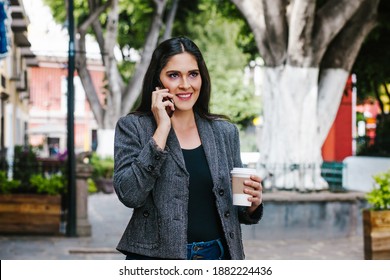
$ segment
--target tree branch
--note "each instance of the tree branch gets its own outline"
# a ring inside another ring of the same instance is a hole
[[[78,29],[80,33],[82,33],[80,32],[86,33],[89,26],[98,19],[98,18],[104,11],[108,9],[108,8],[111,4],[112,0],[108,0],[106,3],[96,8],[94,7],[93,2],[92,4],[89,0],[90,10],[93,13],[90,13],[88,18],[80,25]]]
[[[267,40],[270,44],[269,49],[270,49],[270,53],[274,61],[274,65],[276,66],[284,64],[286,62],[287,54],[287,49],[288,25],[286,15],[286,0],[267,0],[263,2],[264,12],[264,16],[266,27],[266,32]]]
[[[340,31],[353,16],[356,12],[362,5],[365,0],[355,0],[351,1],[347,0],[330,0],[322,7],[317,12],[313,35],[313,50],[315,50],[314,56],[315,58],[313,62],[318,65],[320,62],[330,43],[336,36]]]
[[[117,61],[114,54],[114,50],[117,44],[118,25],[119,17],[119,5],[118,0],[112,0],[111,4],[111,8],[108,14],[106,28],[106,33],[104,49],[104,56],[105,66],[107,74],[109,89],[109,91],[106,96],[107,106],[111,109],[107,111],[110,115],[105,118],[105,127],[109,128],[114,127],[116,122],[117,118],[116,114],[119,114],[121,106],[122,95],[124,87],[124,83],[118,68]]]
[[[288,59],[287,63],[294,66],[301,66],[306,67],[315,66],[312,62],[312,45],[311,41],[314,22],[315,16],[315,1],[305,0],[295,0],[292,9],[291,13],[291,17],[289,29],[288,48]]]
[[[377,10],[380,0],[365,0],[355,14],[344,26],[344,27],[334,39],[329,46],[328,49],[324,55],[321,68],[340,68],[350,72],[351,69],[363,42],[371,30],[375,27],[377,18]]]
[[[241,12],[252,30],[259,51],[267,66],[271,67],[281,65],[285,62],[286,56],[287,34],[286,5],[286,0],[268,0],[262,1],[242,0],[231,0]]]
[[[76,42],[77,46],[75,47],[79,50],[76,56],[76,66],[77,70],[88,100],[97,123],[99,127],[103,127],[103,115],[104,111],[103,107],[100,102],[99,98],[91,77],[90,73],[87,68],[87,59],[86,52],[85,33],[80,33],[80,37]]]
[[[90,105],[95,118],[97,122],[99,127],[104,127],[104,110],[103,106],[100,101],[89,71],[88,72],[87,60],[86,37],[87,31],[90,25],[96,23],[96,22],[100,24],[98,20],[99,15],[105,11],[109,6],[112,0],[108,0],[104,5],[97,6],[96,1],[90,0],[88,1],[91,12],[89,16],[78,28],[79,37],[76,41],[77,46],[76,47],[78,51],[76,57],[76,67],[87,96]]]
[[[105,65],[104,56],[105,52],[104,47],[104,41],[103,30],[100,23],[99,18],[100,14],[101,14],[106,10],[108,9],[111,4],[112,0],[108,0],[104,5],[98,5],[97,1],[95,0],[88,0],[89,11],[90,10],[91,11],[90,15],[85,22],[82,23],[78,29],[79,34],[84,33],[85,35],[87,31],[89,26],[92,25],[92,29],[93,31],[98,44],[101,55],[103,65]]]
[[[266,30],[264,15],[263,6],[261,1],[241,0],[231,0],[240,11],[250,27],[254,36],[256,43],[257,47],[265,62],[265,64],[270,66],[275,64],[271,57],[269,48],[265,34]]]

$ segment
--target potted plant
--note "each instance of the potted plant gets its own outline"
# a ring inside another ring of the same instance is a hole
[[[114,163],[114,159],[111,157],[102,157],[93,152],[90,159],[90,163],[93,168],[92,174],[92,178],[96,185],[97,189],[106,193],[114,193],[113,183]]]
[[[0,171],[0,194],[9,194],[11,193],[19,187],[21,183],[19,182],[21,181],[17,180],[9,179],[5,171]]]
[[[31,175],[30,180],[30,184],[26,193],[26,189],[20,190],[21,184],[19,180],[8,179],[4,170],[0,174],[0,233],[35,234],[59,234],[60,232],[62,209],[62,195],[65,191],[65,181],[63,175],[57,174],[45,176],[37,174]]]
[[[375,183],[373,189],[368,193],[366,197],[370,207],[363,210],[363,220],[364,242],[364,255],[365,259],[390,259],[390,169],[386,172],[382,172],[375,175],[373,177]]]

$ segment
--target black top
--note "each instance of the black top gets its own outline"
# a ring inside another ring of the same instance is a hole
[[[213,185],[212,179],[210,171],[202,145],[198,146],[200,147],[190,150],[182,149],[184,157],[186,168],[190,175],[189,184],[188,222],[188,232],[187,230],[188,243],[204,241],[208,241],[223,237],[223,233],[221,224],[217,210],[215,198],[212,191]]]

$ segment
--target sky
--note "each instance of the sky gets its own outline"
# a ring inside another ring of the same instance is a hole
[[[30,22],[28,29],[28,38],[31,44],[31,49],[35,55],[50,56],[68,57],[68,47],[69,41],[67,29],[59,24],[55,23],[49,7],[45,6],[41,0],[23,0],[23,3],[25,10]],[[94,56],[98,58],[99,49],[96,43],[88,43],[87,39],[87,49],[90,54],[95,54]]]
[[[31,50],[37,55],[46,55],[67,56],[68,48],[68,39],[67,30],[60,25],[55,23],[48,7],[43,5],[42,0],[23,0],[24,7],[30,22],[28,29],[28,38],[32,45]]]

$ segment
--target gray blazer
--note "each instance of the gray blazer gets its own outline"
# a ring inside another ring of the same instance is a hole
[[[114,186],[119,199],[126,206],[134,209],[132,216],[117,247],[119,251],[125,254],[129,252],[140,254],[152,257],[172,259],[186,259],[187,229],[187,211],[189,192],[189,174],[186,169],[184,160],[180,145],[173,129],[169,133],[165,150],[158,147],[152,137],[156,128],[156,124],[152,115],[137,115],[131,114],[119,119],[116,126],[114,155],[115,159]],[[196,122],[201,140],[211,172],[213,184],[213,191],[231,259],[244,259],[241,229],[240,223],[250,224],[257,223],[261,218],[263,210],[262,204],[250,217],[246,211],[246,207],[232,206],[232,199],[230,169],[242,166],[240,155],[238,129],[232,124],[223,120],[208,121],[196,115]]]

